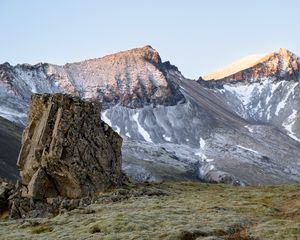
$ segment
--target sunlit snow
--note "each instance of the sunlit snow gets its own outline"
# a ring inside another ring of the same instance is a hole
[[[292,130],[292,128],[296,120],[297,110],[294,109],[292,113],[286,120],[283,124],[283,127],[288,131],[288,135],[295,140],[299,142],[300,142],[300,140],[295,134]]]
[[[138,120],[139,113],[138,112],[136,113],[132,116],[133,120],[137,123],[139,133],[142,135],[145,140],[145,141],[150,142],[152,142],[151,138],[149,134],[140,124]]]
[[[252,149],[244,147],[240,145],[238,145],[236,146],[247,151],[253,152],[254,153],[258,154],[260,153]]]
[[[107,110],[101,113],[101,119],[107,124],[112,127],[112,124],[110,120],[106,115],[107,114]]]
[[[165,140],[169,142],[171,142],[171,137],[169,137],[164,134],[162,135]]]

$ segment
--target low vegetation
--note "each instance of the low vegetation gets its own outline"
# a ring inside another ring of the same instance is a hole
[[[120,239],[170,239],[174,240],[213,239],[229,239],[234,240],[241,239],[246,240],[255,239],[288,239],[295,240],[300,239],[300,185],[263,186],[253,187],[235,187],[223,185],[202,184],[189,182],[182,183],[159,183],[135,185],[117,189],[100,195],[95,199],[95,203],[85,208],[73,210],[48,219],[7,220],[0,222],[0,239],[101,239],[105,240]]]

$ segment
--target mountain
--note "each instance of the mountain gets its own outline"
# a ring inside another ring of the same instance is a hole
[[[165,68],[157,52],[150,46],[144,47],[122,52],[91,60],[59,66],[45,63],[40,63],[34,66],[26,64],[12,66],[7,63],[0,65],[0,105],[0,116],[24,125],[24,121],[26,117],[26,111],[31,93],[42,92],[50,93],[65,92],[80,96],[86,99],[96,99],[104,103],[105,109],[113,105],[120,104],[127,107],[136,108],[151,104],[170,105],[174,105],[184,98],[178,89],[165,75]]]
[[[145,46],[95,59],[61,66],[43,63],[31,66],[27,64],[12,66],[7,63],[0,65],[0,116],[23,126],[26,120],[26,113],[31,93],[36,92],[45,92],[50,93],[61,92],[73,94],[88,99],[93,99],[103,102],[101,118],[123,137],[124,141],[122,149],[123,159],[123,170],[135,181],[155,180],[186,180],[230,183],[239,185],[248,184],[291,183],[300,181],[300,135],[299,113],[300,99],[298,58],[289,51],[282,49],[255,60],[245,61],[236,70],[224,71],[222,77],[215,80],[201,78],[197,81],[186,79],[176,67],[167,62],[162,62],[158,52],[149,46]]]
[[[300,88],[299,82],[300,60],[296,55],[285,49],[282,48],[274,52],[261,57],[254,62],[248,65],[243,65],[244,69],[240,70],[240,64],[233,64],[223,69],[199,79],[198,82],[211,88],[218,92],[238,115],[250,121],[258,122],[266,124],[271,124],[285,131],[289,136],[298,141],[300,138],[300,118],[299,114],[300,98],[299,94]],[[216,77],[217,80],[209,79],[209,77]],[[234,66],[237,66],[234,72]]]
[[[212,80],[227,81],[253,81],[258,80],[265,77],[267,78],[274,77],[277,79],[298,79],[300,70],[299,65],[300,64],[299,59],[296,55],[284,48],[281,48],[269,54],[262,54],[250,56],[242,59],[221,69],[203,76],[203,79],[208,81]]]

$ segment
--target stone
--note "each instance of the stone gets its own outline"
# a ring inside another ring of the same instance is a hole
[[[0,179],[0,214],[1,214],[7,210],[9,205],[9,197],[11,193],[12,193],[14,189],[14,185],[3,179]]]
[[[207,182],[213,183],[229,184],[235,186],[242,186],[246,185],[239,179],[228,173],[222,171],[216,170],[211,170],[213,171],[209,171],[205,176],[203,180]]]
[[[97,102],[91,102],[82,100],[78,97],[64,94],[33,94],[31,98],[31,102],[28,113],[28,120],[27,125],[23,133],[22,144],[17,164],[23,184],[27,191],[21,195],[25,197],[37,199],[45,199],[54,197],[58,195],[67,198],[73,199],[87,197],[106,190],[111,187],[122,183],[123,175],[121,171],[121,152],[122,138],[116,133],[106,124],[100,120],[100,116],[101,104]]]
[[[123,184],[127,179],[121,170],[121,154],[122,138],[100,119],[101,104],[97,102],[84,101],[77,97],[64,94],[32,94],[31,101],[28,113],[28,123],[23,133],[22,144],[17,165],[20,172],[21,180],[14,186],[13,190],[7,189],[5,184],[0,182],[0,207],[10,210],[10,219],[25,218],[50,217],[80,207],[84,207],[90,204],[98,193],[105,191],[112,187]]]
[[[42,168],[39,168],[34,174],[31,179],[28,185],[28,196],[35,198],[33,199],[38,199],[42,200],[47,198],[56,197],[58,194],[55,187],[54,183],[50,180],[48,176]]]

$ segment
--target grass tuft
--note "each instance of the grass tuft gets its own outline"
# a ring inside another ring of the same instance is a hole
[[[89,232],[93,234],[98,233],[102,232],[101,231],[100,227],[98,225],[94,225],[90,228]]]
[[[53,231],[53,227],[48,225],[42,225],[35,227],[31,229],[31,233],[34,234],[39,234],[51,232]]]

